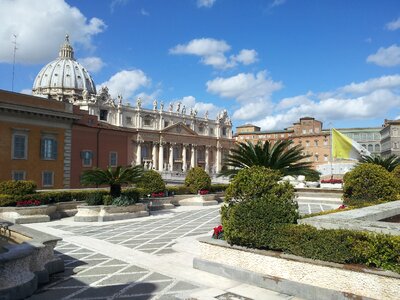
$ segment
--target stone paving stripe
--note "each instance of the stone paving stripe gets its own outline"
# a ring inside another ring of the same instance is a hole
[[[172,283],[168,281],[165,282],[158,282],[154,283],[150,282],[140,282],[129,288],[122,294],[125,295],[129,295],[131,296],[141,294],[152,294],[157,292],[161,292],[164,289],[169,285]]]
[[[183,291],[192,290],[200,287],[186,282],[180,281],[179,281],[171,287],[170,291],[175,291],[173,292],[179,291]]]
[[[121,273],[125,273],[125,272],[127,273],[138,272],[142,272],[149,271],[145,269],[134,265],[132,265],[124,269]]]
[[[96,267],[85,270],[80,273],[80,274],[85,275],[98,275],[102,274],[107,275],[111,273],[113,273],[117,271],[122,268],[119,266],[96,266]]]
[[[172,280],[172,278],[159,273],[153,272],[155,273],[153,273],[145,279],[147,280],[145,281],[151,281],[168,280]]]
[[[79,288],[71,288],[67,289],[63,289],[45,290],[40,290],[26,300],[42,300],[46,299],[50,300],[55,299],[61,299],[79,290]]]
[[[98,284],[97,282],[97,286],[103,286],[121,284],[130,284],[130,283],[138,281],[142,276],[143,278],[144,273],[132,273],[130,274],[120,274],[114,275],[101,281]]]
[[[126,285],[120,284],[121,285],[117,285],[98,287],[90,287],[86,289],[81,292],[74,295],[72,299],[82,299],[96,297],[110,297],[112,296],[121,290],[126,287]]]

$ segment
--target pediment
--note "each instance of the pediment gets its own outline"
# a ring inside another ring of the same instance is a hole
[[[174,124],[167,127],[162,130],[163,133],[170,133],[184,135],[197,136],[198,134],[182,122],[181,122]]]

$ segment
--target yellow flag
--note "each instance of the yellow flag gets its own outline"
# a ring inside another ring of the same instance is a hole
[[[346,136],[335,129],[332,129],[332,137],[331,135],[332,143],[332,155],[334,158],[351,159],[356,160],[360,159],[362,155],[369,156],[371,153],[355,141]]]

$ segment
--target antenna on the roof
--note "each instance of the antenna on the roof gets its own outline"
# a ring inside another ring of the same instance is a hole
[[[15,68],[15,64],[16,50],[18,49],[17,46],[17,35],[15,34],[13,34],[14,40],[12,43],[14,44],[13,55],[13,61],[12,78],[12,87],[11,91],[14,91],[14,82]]]

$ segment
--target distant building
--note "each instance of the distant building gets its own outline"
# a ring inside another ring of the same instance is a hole
[[[387,157],[393,154],[399,156],[400,156],[400,120],[389,120],[385,119],[383,126],[381,129],[380,133],[382,138],[381,142],[382,148],[381,152],[383,157]]]
[[[86,143],[99,143],[98,150],[90,154],[83,149],[77,150],[80,155],[92,155],[93,159],[100,159],[100,151],[109,151],[112,156],[113,148],[126,149],[125,154],[118,159],[118,164],[125,164],[125,157],[129,160],[129,164],[134,164],[157,170],[161,172],[186,172],[190,167],[201,166],[211,174],[219,172],[222,167],[222,160],[234,143],[232,136],[232,123],[226,110],[221,111],[215,119],[210,119],[207,112],[201,117],[195,109],[186,107],[180,103],[171,103],[167,106],[154,99],[152,108],[148,109],[142,107],[142,100],[137,98],[135,107],[123,102],[122,95],[114,99],[109,93],[108,88],[104,86],[98,92],[92,78],[88,72],[74,57],[74,51],[67,36],[60,49],[58,58],[45,65],[35,78],[32,92],[36,95],[43,95],[50,99],[74,104],[90,115],[98,117],[98,121],[84,115],[85,120],[93,122],[93,124],[85,124],[79,123],[74,124],[73,145],[74,151]],[[128,145],[123,137],[117,143],[115,139],[117,135],[124,136],[128,134],[129,138]],[[116,134],[107,138],[101,136],[110,130]],[[78,154],[74,152],[73,156],[74,160]],[[76,167],[76,160],[72,162]],[[85,138],[78,136],[82,134]]]
[[[73,106],[68,103],[54,101],[33,96],[0,90],[0,180],[34,180],[40,189],[55,188],[70,188],[71,156],[71,140],[72,124],[77,118],[73,113]]]
[[[355,141],[361,145],[366,149],[373,155],[381,155],[381,134],[380,132],[382,128],[380,127],[368,127],[366,128],[338,128],[337,130],[344,134]]]
[[[249,141],[256,143],[259,141],[269,141],[273,144],[279,140],[285,140],[289,139],[293,141],[295,145],[301,145],[304,149],[304,155],[311,155],[305,160],[312,162],[314,166],[326,163],[330,161],[330,151],[331,147],[329,138],[330,134],[329,130],[323,130],[322,127],[323,123],[311,117],[304,117],[288,128],[280,130],[261,131],[259,127],[249,124],[237,127],[237,131],[235,135],[236,141],[240,142]]]

